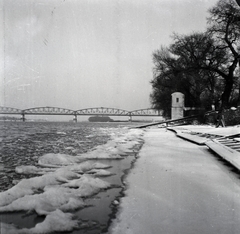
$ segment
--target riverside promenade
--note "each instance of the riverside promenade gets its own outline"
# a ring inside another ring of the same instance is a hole
[[[218,150],[221,152],[223,148],[228,156],[232,157],[231,152],[238,154],[234,150],[226,151],[228,147],[219,143],[224,136],[235,135],[240,132],[240,128],[236,127],[230,128],[214,128],[206,126],[182,126],[169,129],[153,128],[146,129],[144,137],[145,143],[140,151],[139,158],[125,181],[127,186],[124,197],[120,200],[119,210],[109,229],[109,234],[195,234],[236,234],[240,233],[240,175],[238,170],[235,165],[231,164],[216,152]],[[213,145],[214,151],[210,150],[208,145],[209,141]],[[220,137],[220,141],[214,141]],[[199,140],[205,138],[203,142]]]

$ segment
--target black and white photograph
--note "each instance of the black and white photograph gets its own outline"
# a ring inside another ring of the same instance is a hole
[[[240,0],[0,0],[0,234],[240,234]]]

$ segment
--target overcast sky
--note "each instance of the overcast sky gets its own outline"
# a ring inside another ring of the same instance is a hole
[[[90,107],[114,107],[129,110],[133,110],[150,107],[149,94],[150,96],[153,64],[152,59],[152,53],[163,45],[169,45],[173,32],[184,34],[203,31],[206,27],[207,10],[216,4],[217,0],[0,0],[1,6],[0,51],[1,61],[0,82],[1,88],[0,105],[23,109],[44,106],[53,106],[67,108],[75,110]]]

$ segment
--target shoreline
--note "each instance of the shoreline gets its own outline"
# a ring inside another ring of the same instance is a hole
[[[130,130],[119,138],[115,138],[107,143],[96,147],[94,151],[80,155],[80,157],[74,156],[48,154],[41,158],[40,163],[43,167],[38,168],[30,166],[20,167],[20,171],[27,171],[32,170],[40,174],[36,177],[34,177],[29,180],[23,180],[22,184],[14,186],[5,193],[0,193],[0,207],[2,228],[3,234],[14,233],[35,233],[36,227],[44,224],[51,213],[43,213],[47,217],[43,219],[32,219],[33,224],[23,225],[36,215],[33,206],[33,217],[29,212],[27,217],[24,215],[25,220],[19,217],[15,221],[15,225],[20,225],[21,229],[17,229],[12,225],[4,225],[7,220],[3,218],[4,214],[9,214],[8,221],[10,221],[11,214],[6,210],[8,206],[4,197],[8,192],[12,196],[19,196],[11,192],[15,190],[19,192],[18,188],[22,190],[27,190],[34,188],[30,194],[23,195],[12,199],[16,200],[10,211],[20,216],[25,213],[18,213],[20,202],[25,196],[30,198],[30,204],[38,204],[37,200],[31,201],[31,194],[40,198],[48,189],[44,192],[45,188],[51,188],[52,184],[38,188],[38,183],[42,184],[39,179],[47,177],[49,172],[57,182],[59,176],[64,176],[69,182],[63,182],[63,187],[55,187],[64,193],[64,190],[71,191],[71,187],[67,186],[76,186],[70,184],[77,180],[78,175],[78,170],[82,171],[81,167],[86,168],[82,175],[80,176],[80,180],[86,178],[86,187],[88,183],[96,184],[99,188],[91,194],[87,187],[86,194],[82,197],[86,207],[74,209],[72,213],[75,217],[72,221],[71,215],[64,221],[76,226],[76,222],[80,222],[80,229],[75,227],[70,233],[76,234],[85,233],[92,233],[93,230],[106,232],[118,209],[119,201],[124,194],[125,186],[124,182],[127,176],[137,159],[140,150],[143,144],[142,137],[134,133],[134,131],[143,132],[142,130]],[[69,160],[69,166],[52,169],[46,165],[54,160],[56,164],[60,160]],[[101,206],[106,203],[109,210],[109,212],[106,211],[106,206],[98,209],[96,201],[101,203],[101,197],[107,197]],[[89,219],[85,217],[91,217],[93,213],[95,218],[99,216],[100,220],[106,219],[106,224],[98,222],[97,218]],[[78,167],[77,163],[72,169],[71,165],[72,160],[76,160],[76,164],[81,157],[81,161]],[[99,185],[100,180],[104,181],[102,189]],[[29,208],[26,202],[26,206],[22,207],[27,211]],[[49,207],[57,201],[53,200],[49,205]],[[71,227],[64,230],[70,232]],[[123,156],[115,158],[118,154]],[[108,218],[103,218],[103,213]],[[62,196],[66,196],[61,193],[60,200]],[[83,157],[87,161],[82,161]],[[56,224],[53,228],[58,228]],[[40,182],[35,183],[35,180]],[[70,193],[70,200],[72,195]],[[30,227],[28,230],[26,226]],[[68,199],[69,195],[65,198]],[[78,194],[73,191],[76,195]],[[58,173],[57,175],[54,171]]]
[[[112,203],[112,213],[108,216],[110,217],[106,231],[106,233],[109,229],[111,225],[116,217],[119,210],[119,206],[122,198],[126,196],[125,192],[126,192],[127,189],[129,189],[129,184],[128,186],[127,180],[126,182],[128,176],[131,171],[135,166],[135,164],[139,157],[139,154],[144,144],[144,140],[142,140],[142,142],[139,147],[133,159],[130,164],[131,165],[130,168],[126,169],[123,171],[123,175],[121,177],[122,186],[122,190],[120,191],[118,197],[117,195]],[[115,204],[113,203],[116,201],[117,201]]]

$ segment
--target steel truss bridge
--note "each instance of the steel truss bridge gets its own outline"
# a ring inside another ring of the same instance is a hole
[[[0,105],[0,114],[17,115],[21,115],[22,117],[21,116],[22,121],[26,121],[26,115],[71,115],[74,117],[73,121],[77,122],[77,116],[84,116],[82,115],[89,116],[127,116],[129,117],[129,121],[132,121],[132,116],[162,116],[162,112],[161,110],[151,109],[151,108],[129,111],[121,109],[113,108],[100,107],[92,108],[88,108],[76,110],[72,110],[64,108],[54,107],[38,107],[26,109],[23,110],[15,108],[7,107],[1,107]]]

